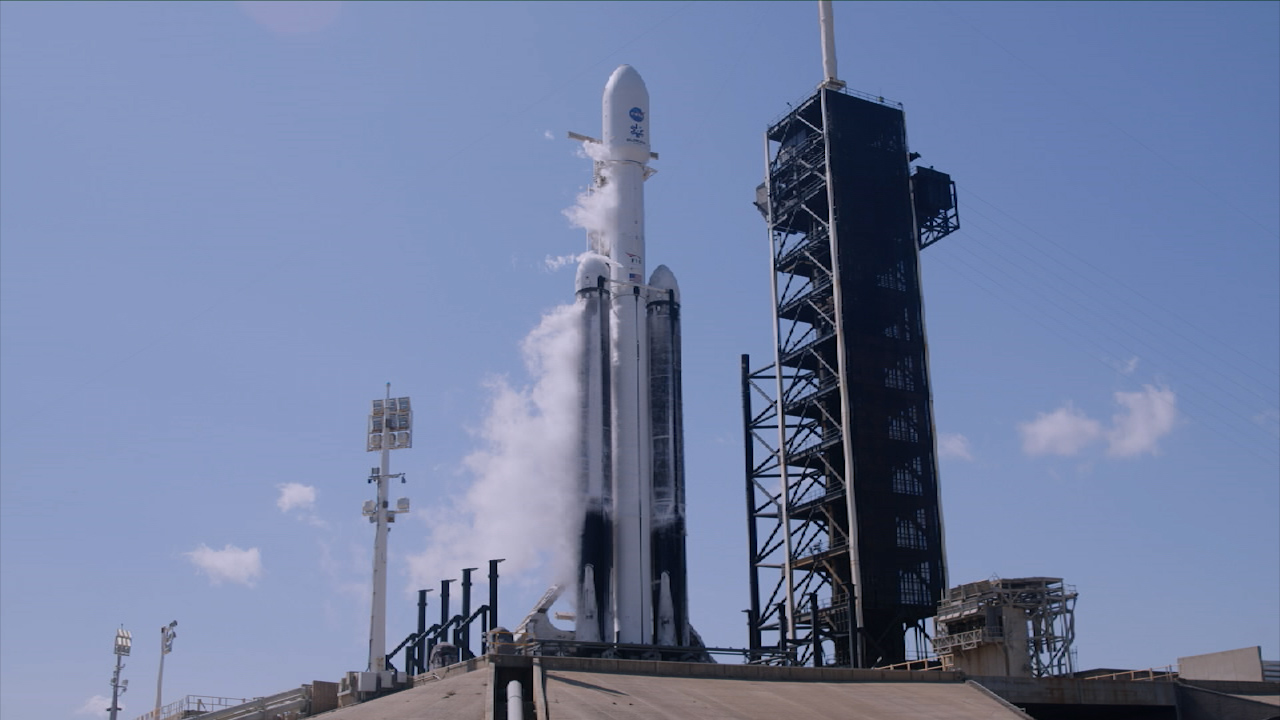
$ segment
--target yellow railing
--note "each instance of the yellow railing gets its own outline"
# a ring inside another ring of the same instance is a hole
[[[907,661],[899,663],[883,666],[877,666],[873,669],[896,670],[925,671],[948,671],[952,670],[951,659],[948,655],[937,658],[927,658]]]
[[[1162,667],[1140,670],[1125,671],[1106,675],[1092,676],[1084,679],[1093,680],[1145,681],[1172,681],[1177,679],[1178,675],[1171,665]]]

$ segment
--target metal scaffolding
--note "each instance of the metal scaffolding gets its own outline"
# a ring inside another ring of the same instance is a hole
[[[775,340],[773,363],[755,371],[743,356],[742,383],[752,605],[749,610],[750,646],[762,657],[802,664],[868,667],[907,661],[906,635],[917,634],[914,656],[927,655],[924,620],[932,616],[946,583],[918,259],[924,237],[931,243],[959,227],[951,177],[927,168],[911,174],[901,107],[825,86],[770,127],[766,135],[767,174],[755,201],[769,225]]]
[[[975,673],[994,674],[987,659],[978,656],[993,649],[1000,651],[1007,660],[1004,674],[1035,677],[1067,675],[1073,673],[1074,608],[1077,595],[1074,587],[1064,584],[1061,578],[1034,577],[1010,579],[993,579],[959,586],[950,590],[948,598],[940,604],[935,622],[936,630],[932,645],[944,664]],[[986,663],[986,667],[978,667],[976,663]]]

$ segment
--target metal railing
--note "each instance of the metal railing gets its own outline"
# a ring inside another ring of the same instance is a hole
[[[511,641],[495,641],[490,644],[490,655],[505,655],[591,657],[626,659],[666,660],[689,662],[709,662],[713,656],[740,657],[744,663],[759,663],[763,657],[778,664],[794,664],[794,650],[782,651],[775,647],[760,648],[753,650],[745,648],[724,648],[697,646],[659,646],[617,643],[595,643],[569,640],[531,639],[518,638]],[[431,674],[415,676],[415,682]]]
[[[1083,679],[1090,680],[1148,681],[1174,681],[1178,678],[1178,674],[1171,665],[1163,667],[1139,670],[1126,671],[1104,675],[1092,676]]]
[[[311,692],[310,686],[305,685],[270,696],[251,699],[204,696],[189,696],[161,708],[158,715],[154,710],[136,719],[138,720],[179,720],[185,718],[198,718],[202,720],[283,720],[304,717],[310,706]]]
[[[850,88],[846,86],[836,91],[843,94],[874,102],[881,105],[902,110],[904,105],[899,101],[889,100],[882,96],[868,93]],[[769,128],[772,129],[779,124],[786,118],[804,105],[816,95],[816,91],[811,91],[793,103],[787,103],[790,109],[779,114],[774,120],[769,123]]]
[[[994,641],[1003,640],[1003,632],[1001,628],[995,627],[984,627],[976,629],[948,635],[939,635],[932,639],[934,651],[940,655],[947,653],[954,648],[971,649],[982,643]]]
[[[217,710],[234,706],[247,702],[246,698],[239,698],[215,696],[187,695],[181,699],[163,706],[157,711],[153,710],[137,718],[137,720],[166,720],[200,716]]]
[[[873,669],[892,670],[925,671],[949,671],[953,670],[951,659],[948,655],[935,658],[924,658],[893,664],[881,666],[877,666]]]
[[[301,713],[309,708],[311,697],[310,686],[304,686],[266,697],[258,698],[241,705],[202,716],[199,720],[272,720],[292,717],[302,717]]]

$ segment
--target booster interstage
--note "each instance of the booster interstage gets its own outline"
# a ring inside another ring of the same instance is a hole
[[[679,292],[673,273],[660,264],[645,283],[644,182],[651,174],[649,93],[636,69],[622,64],[610,77],[603,95],[603,135],[600,141],[586,139],[595,164],[593,193],[606,193],[601,224],[589,233],[589,251],[581,258],[575,279],[585,342],[580,362],[580,482],[586,501],[577,579],[578,590],[575,636],[578,641],[674,646],[689,646],[680,362]]]

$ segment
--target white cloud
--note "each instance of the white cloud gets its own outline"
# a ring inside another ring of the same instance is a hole
[[[969,461],[973,461],[969,440],[963,434],[955,433],[938,433],[938,450],[940,458],[951,458]]]
[[[1021,435],[1024,452],[1029,455],[1039,455],[1052,454],[1068,456],[1077,454],[1085,447],[1102,436],[1102,427],[1098,421],[1091,419],[1069,403],[1051,413],[1039,413],[1035,420],[1019,424],[1018,428]]]
[[[1107,432],[1108,454],[1121,457],[1129,457],[1145,454],[1158,454],[1158,440],[1172,431],[1178,419],[1175,394],[1171,389],[1144,385],[1141,392],[1115,392],[1114,399],[1124,410],[1113,416],[1113,427]]]
[[[1101,423],[1089,417],[1069,403],[1051,413],[1040,413],[1035,420],[1019,424],[1018,429],[1022,436],[1024,452],[1029,455],[1054,454],[1068,456],[1077,454],[1094,441],[1104,439],[1107,443],[1107,454],[1114,457],[1131,457],[1147,454],[1155,455],[1159,453],[1158,441],[1173,430],[1179,418],[1176,394],[1169,388],[1143,385],[1141,392],[1115,392],[1113,398],[1120,411],[1112,416],[1110,427],[1104,429]]]
[[[342,2],[322,2],[318,0],[304,0],[299,2],[281,3],[262,0],[239,0],[238,6],[254,20],[273,32],[283,35],[304,35],[318,32],[330,26],[338,17]]]
[[[1273,408],[1265,410],[1253,416],[1253,422],[1261,427],[1274,437],[1280,440],[1280,411]]]
[[[296,483],[288,483],[277,486],[280,492],[277,502],[278,508],[283,512],[287,513],[293,510],[299,510],[298,519],[318,528],[328,528],[328,524],[314,512],[316,503],[317,492],[315,487]]]
[[[214,550],[202,543],[197,549],[184,553],[196,567],[207,575],[213,585],[218,585],[225,581],[252,587],[263,572],[259,548],[242,549],[229,544],[222,550]]]
[[[1135,355],[1130,358],[1126,363],[1117,366],[1117,370],[1122,374],[1127,376],[1133,374],[1136,370],[1140,361],[1139,357]]]
[[[544,130],[543,135],[545,139],[550,140],[555,140],[555,135],[549,130]]]
[[[75,715],[86,715],[104,718],[110,717],[107,709],[111,706],[111,698],[101,695],[93,695],[84,702],[82,706],[75,711]],[[119,705],[120,709],[124,710],[125,706],[122,701]]]
[[[315,487],[296,483],[287,483],[276,486],[281,491],[276,504],[282,512],[288,512],[295,509],[306,510],[314,509],[317,494]]]
[[[335,558],[330,542],[318,539],[320,567],[330,581],[330,585],[337,593],[359,599],[369,599],[371,590],[371,583],[368,572],[368,547],[362,544],[352,544],[348,546],[342,558]]]

